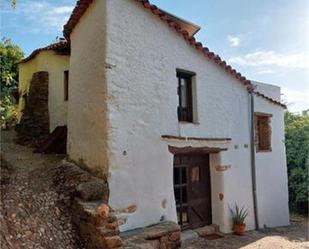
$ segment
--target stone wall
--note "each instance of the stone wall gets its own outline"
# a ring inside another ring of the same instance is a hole
[[[26,104],[20,123],[17,128],[18,138],[19,142],[25,142],[34,141],[42,138],[49,134],[49,121],[48,98],[48,92],[49,76],[48,72],[42,71],[34,73],[32,78],[30,87],[28,95],[24,96]]]
[[[120,219],[117,218],[114,211],[108,205],[108,196],[109,194],[107,182],[95,176],[72,163],[63,160],[58,166],[54,179],[54,183],[59,194],[66,193],[70,196],[70,199],[68,205],[70,209],[71,217],[73,223],[77,229],[87,248],[91,249],[112,248],[116,248],[122,246],[122,241],[119,235],[119,225]]]
[[[64,160],[57,166],[57,170],[54,177],[54,184],[58,193],[61,194],[65,193],[70,196],[68,206],[70,208],[71,218],[73,223],[77,229],[86,247],[90,249],[114,248],[131,249],[145,248],[154,249],[175,249],[180,247],[180,229],[178,225],[172,222],[164,222],[148,227],[125,233],[120,233],[119,226],[127,222],[127,217],[134,214],[138,207],[134,205],[120,209],[113,209],[108,203],[109,191],[107,182],[82,169],[76,165]]]

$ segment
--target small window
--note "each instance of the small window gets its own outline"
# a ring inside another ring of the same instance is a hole
[[[265,152],[270,151],[272,150],[271,145],[271,115],[269,114],[260,114],[256,113],[255,116],[255,125],[256,135],[255,133],[256,139],[256,143],[257,151],[260,152]]]
[[[178,108],[178,120],[181,121],[189,122],[193,122],[193,111],[192,90],[192,79],[195,74],[193,73],[185,72],[181,70],[177,70],[178,86],[179,105]]]
[[[64,101],[68,101],[68,97],[69,85],[69,71],[64,71]]]

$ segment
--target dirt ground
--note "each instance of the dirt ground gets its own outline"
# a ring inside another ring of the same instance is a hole
[[[4,160],[1,160],[1,184],[0,225],[1,229],[0,240],[0,249],[82,249],[84,248],[72,224],[67,205],[70,197],[65,193],[61,194],[57,193],[53,186],[53,175],[56,166],[63,157],[54,155],[49,155],[33,154],[31,148],[17,145],[13,143],[13,133],[5,132],[1,132],[1,153]]]
[[[60,193],[55,190],[52,180],[56,166],[62,158],[61,156],[49,155],[33,154],[31,148],[17,145],[13,142],[13,132],[2,132],[1,137],[1,152],[5,160],[1,162],[1,184],[0,189],[1,193],[0,214],[0,249],[82,249],[84,248],[78,235],[74,227],[71,222],[70,213],[68,209],[69,196],[66,192]],[[238,248],[251,249],[309,249],[308,234],[308,218],[298,218],[293,221],[291,226],[287,227],[248,232],[245,236],[241,237],[226,234],[223,238],[215,240],[206,240],[201,238],[188,240],[183,243],[182,248],[191,249],[234,249]]]

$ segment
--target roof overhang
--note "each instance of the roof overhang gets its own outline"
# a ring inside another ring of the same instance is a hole
[[[218,153],[222,151],[227,151],[227,148],[211,147],[206,146],[200,147],[194,147],[190,146],[182,147],[168,146],[169,151],[173,154],[175,155],[178,154],[183,154],[181,155],[188,154],[203,154]]]
[[[90,5],[94,0],[79,0],[76,5],[69,19],[65,25],[63,31],[64,37],[68,40],[70,39],[70,35],[73,30],[79,21],[80,19],[87,10]],[[188,37],[193,37],[201,28],[201,27],[170,13],[160,8],[156,7],[157,12],[162,16],[164,15],[166,18],[168,22],[172,22],[176,23],[180,26],[181,30],[184,30],[188,32]],[[143,2],[147,3],[147,1],[137,0],[139,2]]]
[[[147,9],[157,16],[163,21],[167,24],[178,33],[182,35],[189,45],[201,52],[205,57],[222,68],[225,72],[229,74],[240,82],[250,92],[254,91],[251,81],[249,80],[230,66],[226,61],[222,60],[219,56],[212,52],[200,42],[197,42],[194,36],[200,29],[200,27],[196,25],[167,12],[150,3],[149,0],[133,0],[140,3]],[[68,21],[64,26],[63,33],[65,38],[69,41],[70,39],[70,35],[74,28],[77,24],[90,5],[94,0],[78,0],[76,5]],[[267,100],[284,108],[286,108],[285,105],[266,96],[258,92],[254,92],[254,94]]]
[[[201,27],[188,21],[183,19],[168,12],[160,8],[158,8],[161,12],[167,16],[170,20],[175,22],[179,24],[182,30],[186,30],[191,38],[193,36],[201,29]]]
[[[70,55],[70,43],[65,40],[61,40],[55,43],[54,43],[42,48],[39,48],[35,50],[27,57],[18,62],[18,64],[26,63],[36,57],[40,52],[45,51],[54,51],[59,55]]]

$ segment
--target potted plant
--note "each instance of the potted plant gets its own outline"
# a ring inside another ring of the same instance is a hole
[[[240,235],[240,236],[244,235],[246,227],[245,220],[248,215],[248,209],[244,208],[246,207],[239,208],[237,204],[235,204],[235,210],[233,210],[231,209],[233,225],[233,230],[236,235]]]

